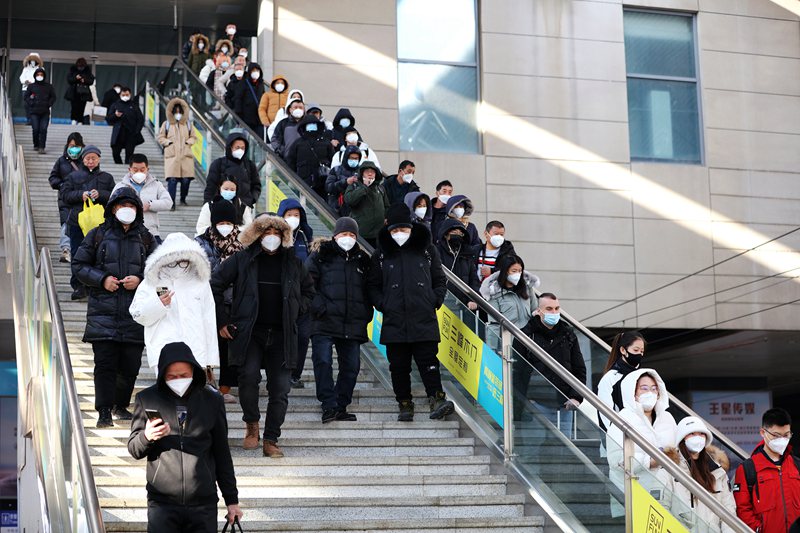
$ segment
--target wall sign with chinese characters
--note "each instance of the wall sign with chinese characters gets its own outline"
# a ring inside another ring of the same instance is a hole
[[[771,407],[771,393],[767,391],[692,391],[691,396],[691,405],[698,415],[713,425],[747,452],[751,452],[760,441],[759,430],[763,413]]]

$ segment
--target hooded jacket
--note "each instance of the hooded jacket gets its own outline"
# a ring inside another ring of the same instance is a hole
[[[184,354],[166,352],[159,362],[157,383],[136,394],[128,446],[129,454],[136,459],[147,458],[146,484],[149,501],[173,505],[201,505],[214,504],[218,501],[217,490],[218,485],[226,505],[238,504],[238,496],[234,469],[229,446],[226,413],[222,396],[205,385],[206,379],[204,370],[189,351]],[[193,366],[193,381],[183,397],[178,397],[166,384],[165,373],[170,364],[178,362],[187,362]],[[170,434],[153,442],[148,441],[144,431],[148,419],[146,409],[157,410],[170,427]],[[183,424],[178,419],[178,407],[186,413]]]
[[[348,133],[355,132],[358,136],[358,142],[354,145],[348,145],[346,142],[339,145],[338,149],[331,160],[331,168],[341,165],[346,160],[345,155],[345,151],[352,146],[358,147],[362,155],[362,160],[373,162],[377,167],[381,168],[381,166],[377,153],[369,147],[367,143],[363,141],[359,132],[354,127],[345,128],[345,138]],[[328,132],[329,137],[333,138],[332,128]]]
[[[120,100],[116,102],[109,108],[106,116],[106,120],[108,124],[113,126],[110,145],[113,146],[123,146],[130,141],[135,145],[143,144],[144,140],[142,136],[141,131],[144,125],[144,118],[135,98],[131,97],[131,100],[124,102]],[[115,114],[119,111],[123,114],[118,117]]]
[[[90,191],[94,189],[98,191],[99,195],[95,202],[105,206],[108,201],[115,186],[114,178],[108,173],[101,170],[99,164],[93,171],[79,163],[79,169],[72,172],[65,178],[59,190],[59,200],[69,207],[69,214],[66,222],[72,226],[78,226],[78,214],[83,210],[83,192]]]
[[[535,290],[541,283],[539,277],[527,271],[523,271],[523,279],[528,291],[528,299],[523,299],[515,292],[500,285],[499,280],[500,272],[496,272],[484,280],[480,287],[480,295],[506,318],[522,330],[529,322],[538,305]],[[495,332],[489,338],[497,343],[493,346],[494,350],[499,348],[501,330],[500,325],[490,319],[489,330]]]
[[[286,117],[278,122],[270,139],[272,147],[279,156],[284,159],[288,158],[288,153],[293,144],[301,137],[298,128],[300,121],[303,117],[297,119],[290,114],[289,107],[298,99],[290,99],[284,109]]]
[[[623,408],[621,393],[621,382],[623,378],[636,369],[627,364],[624,359],[620,357],[614,364],[610,370],[604,374],[598,384],[597,395],[606,405],[618,412]],[[607,429],[611,425],[609,419],[598,413],[600,423],[602,428]]]
[[[439,326],[436,311],[443,304],[446,293],[446,279],[438,252],[431,242],[429,231],[424,225],[414,223],[412,227],[410,239],[400,248],[391,236],[388,227],[383,227],[378,234],[378,248],[372,257],[372,266],[369,279],[370,297],[374,307],[384,315],[381,333],[381,343],[440,342]]]
[[[265,92],[261,98],[258,107],[258,113],[261,123],[266,126],[271,124],[275,121],[279,111],[286,106],[288,97],[290,90],[290,85],[284,76],[280,75],[276,75],[269,84],[269,91]],[[275,85],[278,80],[282,80],[285,86],[284,90],[280,93],[275,89]]]
[[[72,259],[71,268],[77,279],[88,288],[87,320],[83,342],[110,341],[144,344],[143,327],[134,321],[130,314],[129,309],[134,297],[134,292],[121,286],[114,292],[107,291],[103,286],[105,279],[111,275],[120,280],[131,275],[143,280],[146,258],[157,248],[157,243],[143,224],[142,205],[138,196],[131,188],[121,188],[112,194],[105,211],[106,221],[89,232]],[[136,207],[136,218],[127,231],[112,213],[113,206],[123,201],[132,202]]]
[[[195,159],[191,148],[197,140],[193,127],[188,123],[189,107],[187,102],[180,98],[173,98],[166,106],[166,116],[167,120],[162,123],[158,133],[157,140],[164,149],[164,178],[195,178]],[[176,122],[174,110],[179,104],[182,110],[182,115],[180,120]]]
[[[338,141],[340,145],[344,145],[346,141],[345,142],[346,131],[350,128],[354,128],[356,124],[356,120],[348,108],[340,108],[335,115],[333,122],[333,138]],[[349,119],[349,124],[345,125],[341,124],[342,119]]]
[[[288,210],[297,209],[300,211],[300,224],[296,230],[294,230],[292,235],[294,243],[293,245],[296,257],[305,263],[310,253],[310,248],[313,238],[313,230],[308,222],[306,210],[296,198],[286,198],[280,202],[278,210],[278,216],[283,218]]]
[[[356,340],[362,343],[368,340],[366,326],[373,318],[373,311],[368,292],[368,277],[371,266],[370,256],[357,244],[347,253],[332,238],[324,238],[313,241],[311,254],[305,264],[314,282],[315,292],[310,309],[312,320],[311,335],[324,335],[340,339]]]
[[[159,365],[158,357],[163,347],[172,342],[187,342],[200,366],[219,366],[219,357],[214,299],[210,287],[210,266],[208,258],[199,244],[182,233],[171,233],[147,260],[144,273],[144,279],[137,289],[129,310],[133,319],[143,326],[149,366],[154,369]],[[174,292],[169,306],[164,306],[156,292],[162,286]],[[189,266],[185,268],[170,265],[180,261],[189,261]]]
[[[159,212],[165,211],[169,211],[173,204],[173,202],[167,190],[164,185],[148,172],[144,182],[140,185],[135,183],[129,171],[115,187],[112,192],[124,187],[127,187],[136,192],[143,204],[149,204],[149,210],[143,213],[144,224],[153,236],[160,236],[160,229]]]
[[[481,246],[480,236],[476,227],[473,223],[468,221],[463,222],[473,214],[474,210],[473,204],[467,196],[463,195],[454,195],[448,201],[445,208],[446,217],[443,220],[439,221],[434,217],[432,224],[432,229],[435,239],[439,232],[439,225],[449,218],[455,218],[453,211],[460,203],[465,209],[464,215],[460,219],[466,228],[469,237],[468,241],[471,246]]]
[[[432,213],[432,205],[430,197],[426,194],[418,191],[407,193],[404,198],[404,202],[411,213],[412,221],[420,223],[424,225],[430,229]],[[415,212],[415,205],[418,201],[420,197],[424,198],[426,201],[426,210],[425,215],[421,218],[418,217]]]
[[[56,95],[54,87],[47,81],[46,72],[42,67],[37,67],[34,73],[34,82],[27,86],[24,97],[30,114],[46,114],[50,112],[50,109],[56,101]],[[35,81],[35,77],[39,75],[45,76],[43,81]]]
[[[229,56],[233,56],[235,53],[234,44],[229,38],[224,37],[217,40],[215,47],[215,52],[222,52]],[[227,46],[227,50],[223,52],[223,47]]]
[[[70,158],[68,154],[68,149],[69,143],[75,134],[74,133],[69,136],[62,155],[55,162],[48,179],[51,188],[55,190],[60,190],[68,175],[77,170],[80,170],[83,166],[80,159],[80,155],[74,159]],[[66,223],[70,212],[70,207],[59,194],[58,202],[60,221],[62,225]]]
[[[279,109],[271,123],[267,128],[267,139],[271,140],[278,125],[284,119],[288,116],[286,110],[287,106],[291,103],[292,100],[299,100],[305,103],[304,93],[298,89],[291,89],[284,92],[287,96],[285,105]],[[325,131],[329,138],[332,138],[329,132]],[[308,110],[310,106],[306,105],[306,110]]]
[[[298,339],[296,321],[301,314],[305,314],[314,295],[313,282],[302,262],[295,256],[291,230],[283,218],[262,213],[240,235],[239,239],[247,248],[224,261],[212,274],[211,285],[216,304],[217,322],[220,326],[231,324],[236,326],[236,337],[229,342],[229,365],[243,365],[247,347],[250,341],[260,305],[283,305],[283,334],[285,364],[288,369],[294,369],[298,363]],[[269,228],[278,228],[282,237],[280,252],[282,260],[281,281],[284,302],[259,302],[257,257],[265,252],[260,241],[263,234]],[[233,286],[233,300],[229,310],[226,308],[224,294],[229,286]]]
[[[324,123],[318,120],[312,115],[305,115],[298,124],[299,139],[288,149],[286,160],[288,166],[296,172],[298,176],[302,179],[311,187],[320,192],[324,190],[328,167],[334,152],[334,148],[326,137]],[[316,131],[309,131],[309,127],[316,126]],[[326,170],[322,173],[321,168]]]
[[[351,211],[351,217],[357,221],[361,236],[367,239],[375,239],[383,226],[389,204],[388,199],[382,185],[383,177],[380,170],[372,163],[368,161],[361,164],[358,171],[358,180],[347,186],[344,195],[344,199]],[[376,175],[374,181],[368,188],[363,181],[363,174],[366,169],[373,169]]]
[[[477,272],[474,266],[476,262],[476,248],[468,243],[467,231],[459,220],[448,219],[440,227],[436,246],[440,256],[443,266],[449,270],[476,292],[480,292],[480,283],[477,276]],[[462,235],[462,242],[458,245],[454,246],[444,237],[453,230],[459,230]],[[468,297],[457,290],[452,292],[464,303],[471,301]]]
[[[210,41],[205,35],[198,33],[193,36],[193,40],[191,50],[188,61],[189,67],[197,76],[199,74],[206,62],[211,56]],[[204,43],[204,49],[201,51],[198,46],[199,41]]]
[[[331,168],[327,177],[325,186],[327,194],[328,205],[340,216],[349,216],[350,210],[344,199],[344,194],[348,186],[347,179],[356,175],[358,171],[358,167],[352,169],[346,162],[345,164]],[[349,160],[349,156],[354,153],[361,154],[357,146],[348,146],[345,152],[345,161]],[[360,157],[359,164],[363,161],[363,157]]]
[[[37,69],[44,66],[43,62],[38,53],[32,52],[25,56],[22,62],[23,68],[19,78],[19,80],[22,86],[22,91],[26,91],[28,86],[35,82],[34,74]],[[34,63],[33,67],[30,63]]]
[[[70,66],[67,77],[67,81],[69,86],[65,94],[64,99],[70,101],[80,101],[87,102],[92,99],[91,92],[89,88],[95,82],[95,78],[91,70],[88,65],[81,70],[78,67],[76,63]],[[82,76],[79,81],[78,76]],[[78,90],[79,85],[82,89]]]
[[[220,186],[225,176],[234,176],[237,181],[237,196],[248,206],[252,207],[258,199],[262,190],[261,181],[255,165],[246,155],[239,159],[233,158],[231,146],[235,140],[244,140],[246,153],[249,146],[247,135],[243,133],[232,133],[227,136],[225,155],[213,161],[208,172],[204,194],[204,202],[208,202],[218,195]]]
[[[259,107],[262,97],[265,93],[263,77],[263,70],[258,63],[250,63],[241,82],[235,86],[235,93],[233,97],[233,111],[251,128],[258,133],[261,132],[262,122],[259,116]],[[251,75],[254,71],[258,71],[262,74],[257,81],[252,80]]]

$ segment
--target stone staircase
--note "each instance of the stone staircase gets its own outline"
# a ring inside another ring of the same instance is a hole
[[[240,446],[244,431],[240,405],[227,404],[231,446],[246,531],[298,532],[302,531],[347,532],[358,531],[447,533],[485,533],[543,532],[545,519],[538,515],[529,497],[455,417],[448,421],[430,421],[424,413],[426,405],[418,401],[419,413],[412,424],[397,424],[395,399],[368,370],[362,370],[350,411],[358,416],[358,422],[321,424],[309,354],[303,376],[306,388],[292,391],[281,443],[287,457],[278,460],[263,458],[260,450],[245,451]],[[17,138],[24,148],[38,244],[51,250],[64,321],[103,517],[108,531],[146,531],[145,461],[135,461],[126,450],[129,428],[122,426],[99,430],[95,426],[91,346],[81,342],[85,321],[85,302],[70,302],[69,265],[59,263],[57,193],[50,188],[46,178],[70,131],[81,131],[87,144],[96,144],[103,152],[101,167],[119,180],[128,169],[112,164],[109,127],[50,125],[47,155],[33,153],[29,126],[16,126]],[[179,230],[191,236],[202,200],[202,183],[193,183],[188,200],[190,207],[161,214],[162,237]],[[152,174],[163,180],[163,164],[160,149],[146,132],[146,143],[138,148],[150,158]],[[136,392],[155,382],[144,361]],[[425,391],[415,387],[414,396],[422,400]],[[266,396],[262,389],[261,409],[266,407]]]

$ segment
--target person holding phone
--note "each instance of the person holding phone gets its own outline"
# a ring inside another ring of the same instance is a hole
[[[205,386],[205,371],[195,358],[190,347],[182,342],[174,342],[165,345],[158,354],[158,377],[156,383],[137,394],[128,446],[129,453],[136,459],[147,458],[148,531],[195,532],[218,532],[217,490],[218,486],[227,507],[225,520],[229,523],[244,517],[239,505],[235,473],[229,446],[226,414],[222,397]]]

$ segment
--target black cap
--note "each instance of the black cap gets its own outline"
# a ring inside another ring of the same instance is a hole
[[[389,230],[399,227],[412,227],[411,214],[409,207],[402,203],[391,205],[387,213],[387,226]]]
[[[224,199],[218,199],[211,204],[210,209],[210,219],[213,226],[223,221],[236,222],[236,209],[232,202]]]

